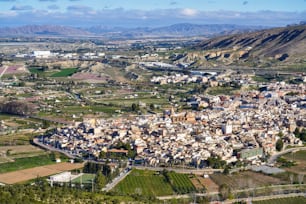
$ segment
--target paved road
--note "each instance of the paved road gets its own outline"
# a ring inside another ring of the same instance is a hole
[[[48,149],[47,150],[59,152],[67,156],[68,158],[75,159],[76,157],[70,154],[65,151],[55,148],[51,146],[46,145],[38,141],[40,140],[38,138],[34,138],[33,141],[33,143],[39,146],[44,149]]]
[[[269,187],[263,186],[265,187],[249,188],[245,189],[235,190],[232,192],[235,193],[250,192],[263,189],[270,188],[274,188],[271,190],[275,190],[275,193],[279,187],[282,191],[289,190],[291,189],[289,188],[293,188],[293,189],[290,190],[297,190],[294,188],[299,187],[302,186],[306,186],[306,184],[298,185],[294,184],[291,184],[287,185],[281,185],[267,186]],[[160,200],[178,199],[181,198],[189,198],[192,196],[201,197],[217,195],[220,193],[218,192],[210,192],[208,193],[196,193],[186,194],[176,195],[162,196],[156,197]],[[260,196],[256,198],[265,197],[267,197],[267,199],[271,199],[276,197],[274,196],[289,195],[291,194],[289,193],[287,194],[283,194],[267,196]],[[246,200],[246,198],[241,198],[241,200]],[[301,193],[304,195],[306,195],[306,193]],[[293,194],[297,194],[295,193],[290,193]]]
[[[212,202],[209,203],[214,204],[219,203],[226,204],[231,204],[235,202],[243,201],[247,201],[247,203],[254,201],[258,201],[267,200],[283,198],[297,197],[302,196],[306,197],[306,193],[292,193],[288,194],[284,194],[268,196],[261,196],[249,198],[245,198],[229,200],[224,201],[220,202],[216,201]]]
[[[277,159],[279,157],[282,155],[292,152],[300,151],[302,150],[306,150],[306,147],[296,147],[298,148],[293,148],[287,149],[278,153],[275,154],[270,157],[267,162],[269,164],[273,164]]]
[[[112,182],[106,185],[106,187],[102,189],[102,190],[107,192],[111,190],[113,188],[121,181],[129,174],[130,174],[131,170],[129,169],[125,169],[124,172],[122,172],[119,176],[112,180]]]
[[[155,171],[161,171],[165,169],[169,171],[173,171],[179,173],[189,174],[189,173],[201,175],[206,174],[219,172],[223,172],[223,169],[195,169],[181,168],[163,167],[152,167],[138,166],[134,166],[132,167],[138,169],[142,170],[146,170],[144,169]]]

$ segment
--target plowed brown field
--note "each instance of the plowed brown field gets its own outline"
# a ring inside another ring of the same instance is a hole
[[[13,184],[22,182],[37,178],[38,177],[43,177],[59,173],[65,171],[70,171],[70,170],[82,168],[85,165],[82,163],[73,164],[71,163],[57,163],[59,164],[55,164],[38,167],[17,171],[1,174],[0,175],[0,182],[2,183],[9,184]]]

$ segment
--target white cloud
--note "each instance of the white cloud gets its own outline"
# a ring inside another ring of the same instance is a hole
[[[0,17],[3,18],[8,18],[17,16],[19,14],[15,11],[1,11],[0,13]]]
[[[144,10],[127,10],[122,8],[110,9],[98,9],[85,6],[76,5],[66,7],[66,10],[61,10],[56,7],[53,10],[49,8],[49,12],[39,12],[36,10],[23,10],[22,12],[18,11],[22,9],[27,9],[27,7],[21,7],[13,9],[5,16],[3,12],[0,15],[6,17],[1,19],[2,26],[15,25],[35,24],[37,22],[44,24],[68,25],[77,26],[90,26],[97,25],[129,27],[154,26],[165,26],[178,23],[211,24],[227,24],[250,25],[279,26],[284,26],[288,24],[297,23],[306,19],[306,12],[279,12],[271,11],[249,12],[225,11],[202,11],[188,8],[184,9],[166,9]]]
[[[198,11],[196,9],[186,8],[182,10],[181,13],[181,14],[185,16],[189,16],[192,17],[197,15],[198,13]]]
[[[27,10],[31,10],[34,8],[32,6],[28,5],[16,5],[12,7],[11,10],[22,11]]]

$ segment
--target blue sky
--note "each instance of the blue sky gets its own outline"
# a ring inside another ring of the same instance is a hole
[[[282,26],[306,20],[306,0],[150,0],[152,1],[144,0],[0,0],[0,26],[15,26],[33,24],[49,24],[79,26],[95,26],[93,25],[130,27],[143,26],[163,26],[178,23],[217,24],[261,25],[270,26]]]

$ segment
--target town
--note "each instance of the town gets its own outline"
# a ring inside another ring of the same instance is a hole
[[[84,122],[78,122],[73,126],[58,128],[49,135],[40,137],[40,142],[65,151],[73,156],[89,158],[97,160],[106,159],[107,153],[128,154],[127,150],[114,148],[118,142],[128,143],[137,154],[137,161],[150,166],[165,166],[182,163],[201,168],[206,167],[205,161],[210,157],[218,157],[228,163],[235,163],[239,160],[247,163],[260,165],[265,164],[268,156],[276,153],[276,144],[280,139],[285,145],[302,146],[302,141],[293,134],[296,128],[305,127],[305,85],[291,85],[284,83],[272,83],[267,85],[263,91],[247,91],[231,96],[223,96],[195,95],[186,102],[192,106],[201,107],[200,111],[187,110],[178,112],[173,108],[160,114],[133,116],[106,120],[99,118],[84,118]]]
[[[114,32],[103,36],[77,37],[55,36],[0,37],[0,203],[9,203],[17,192],[29,203],[43,202],[58,203],[210,203],[220,202],[231,203],[266,202],[283,200],[292,200],[302,204],[305,200],[306,180],[305,174],[306,132],[306,89],[305,60],[303,49],[286,50],[292,42],[297,48],[306,30],[304,25],[295,25],[287,27],[263,30],[247,31],[233,35],[217,36],[175,37],[127,37],[123,34]],[[283,44],[287,44],[276,50],[269,50]]]

